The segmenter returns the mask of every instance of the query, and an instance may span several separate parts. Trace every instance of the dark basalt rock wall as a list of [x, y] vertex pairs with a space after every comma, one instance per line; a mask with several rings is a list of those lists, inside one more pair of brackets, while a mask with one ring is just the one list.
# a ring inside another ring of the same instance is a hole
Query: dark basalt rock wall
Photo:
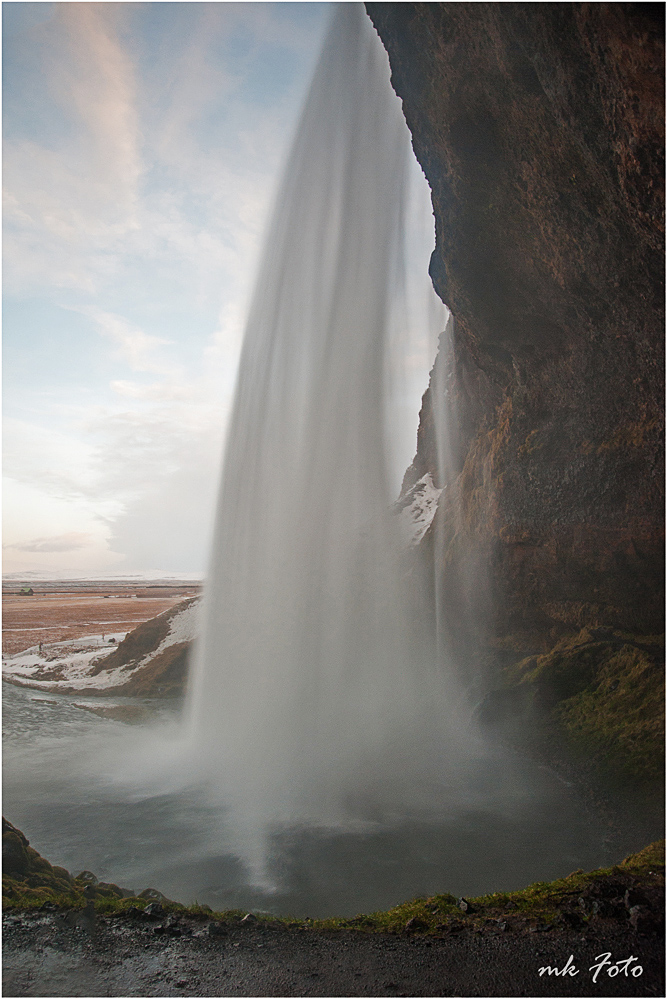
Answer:
[[[457, 479], [443, 494], [437, 520], [446, 539], [439, 558], [443, 594], [472, 593], [483, 596], [492, 639], [521, 635], [545, 646], [566, 630], [604, 626], [649, 633], [663, 631], [663, 427], [664, 11], [663, 4], [599, 3], [367, 3], [366, 7], [390, 56], [393, 85], [401, 98], [416, 153], [432, 189], [437, 242], [430, 266], [434, 286], [457, 320], [452, 356], [440, 359], [458, 416], [454, 451]], [[435, 470], [430, 416], [433, 401], [426, 392], [417, 454], [410, 478]], [[479, 586], [483, 565], [489, 586]]]

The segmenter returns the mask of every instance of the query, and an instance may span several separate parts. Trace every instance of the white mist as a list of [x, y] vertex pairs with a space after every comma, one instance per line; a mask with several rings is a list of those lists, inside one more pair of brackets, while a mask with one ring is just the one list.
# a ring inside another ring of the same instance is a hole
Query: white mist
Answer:
[[413, 633], [398, 560], [398, 518], [392, 514], [386, 417], [387, 368], [397, 364], [390, 305], [399, 280], [410, 145], [400, 103], [390, 88], [387, 56], [360, 4], [341, 4], [335, 14], [297, 132], [266, 243], [246, 332], [228, 441], [204, 611], [204, 627], [189, 693], [188, 721], [198, 769], [222, 792], [234, 812], [245, 815], [250, 825], [276, 822], [328, 824], [382, 818], [425, 806], [434, 789], [426, 779], [465, 753], [450, 681], [433, 660], [429, 643]]

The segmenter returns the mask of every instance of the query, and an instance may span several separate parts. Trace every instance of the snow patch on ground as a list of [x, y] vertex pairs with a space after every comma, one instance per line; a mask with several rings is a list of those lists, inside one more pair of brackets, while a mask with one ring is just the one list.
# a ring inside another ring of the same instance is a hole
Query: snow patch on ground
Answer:
[[171, 619], [169, 633], [156, 649], [144, 657], [140, 662], [141, 667], [145, 666], [168, 648], [174, 644], [193, 641], [197, 635], [199, 601], [195, 601], [178, 613]]
[[426, 474], [416, 482], [400, 501], [398, 510], [401, 521], [402, 532], [407, 542], [412, 545], [417, 545], [421, 541], [431, 524], [435, 515], [442, 490], [435, 487], [430, 472]]
[[[93, 668], [118, 648], [119, 642], [125, 637], [126, 633], [98, 635], [86, 636], [80, 639], [39, 645], [13, 655], [3, 656], [2, 665], [3, 679], [21, 686], [26, 686], [46, 691], [101, 691], [124, 685], [139, 670], [170, 646], [179, 643], [192, 641], [196, 637], [199, 600], [194, 600], [181, 610], [177, 609], [170, 621], [170, 631], [158, 647], [150, 652], [130, 668], [124, 667], [105, 670], [91, 676]], [[115, 643], [109, 643], [109, 638], [115, 638]]]
[[56, 690], [63, 687], [82, 689], [101, 689], [125, 682], [122, 676], [115, 677], [107, 673], [91, 677], [89, 673], [95, 664], [115, 651], [118, 643], [125, 637], [125, 632], [112, 635], [117, 643], [103, 645], [101, 636], [86, 636], [82, 639], [45, 644], [3, 658], [2, 665], [3, 679], [25, 686], [38, 687], [45, 690]]

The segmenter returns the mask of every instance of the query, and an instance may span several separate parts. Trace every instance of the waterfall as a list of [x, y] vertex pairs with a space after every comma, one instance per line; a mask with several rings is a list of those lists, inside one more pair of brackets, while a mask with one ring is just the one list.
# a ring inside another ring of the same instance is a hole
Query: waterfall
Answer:
[[[456, 527], [457, 435], [453, 432], [455, 341], [452, 322], [444, 329], [424, 419], [434, 425], [436, 454], [428, 474], [412, 468], [413, 512], [406, 492], [397, 505], [391, 479], [397, 421], [396, 365], [402, 356], [408, 381], [415, 357], [404, 311], [394, 309], [395, 292], [402, 292], [401, 263], [409, 169], [409, 135], [389, 80], [388, 59], [360, 3], [343, 3], [336, 9], [280, 189], [249, 316], [227, 444], [204, 614], [184, 718], [166, 710], [152, 723], [132, 728], [78, 709], [62, 694], [45, 700], [13, 687], [6, 697], [5, 808], [47, 856], [75, 871], [84, 866], [105, 879], [136, 889], [155, 886], [172, 898], [224, 908], [329, 916], [368, 912], [441, 891], [470, 895], [509, 889], [609, 862], [607, 815], [596, 828], [588, 807], [565, 782], [542, 767], [474, 734], [451, 654], [454, 627], [473, 638], [481, 618], [471, 598], [484, 582], [466, 564], [443, 575], [444, 532]], [[403, 527], [414, 511], [431, 509], [442, 489], [439, 516], [426, 540], [434, 556], [432, 585], [403, 545]], [[469, 673], [480, 672], [479, 662], [469, 654]]]
[[415, 635], [399, 562], [398, 518], [391, 513], [385, 395], [391, 324], [390, 300], [399, 278], [410, 137], [397, 99], [390, 87], [387, 56], [360, 4], [341, 4], [335, 13], [298, 128], [267, 239], [247, 325], [228, 440], [205, 603], [203, 630], [189, 692], [190, 739], [200, 768], [249, 821], [331, 823], [383, 817], [426, 802], [426, 772], [440, 768], [465, 738], [456, 725], [455, 695], [423, 636]]

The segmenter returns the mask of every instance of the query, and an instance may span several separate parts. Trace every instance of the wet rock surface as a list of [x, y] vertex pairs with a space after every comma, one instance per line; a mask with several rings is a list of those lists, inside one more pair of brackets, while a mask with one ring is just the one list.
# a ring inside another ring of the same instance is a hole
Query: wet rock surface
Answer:
[[465, 607], [472, 604], [474, 621], [489, 620], [491, 637], [523, 634], [548, 646], [556, 633], [601, 625], [654, 634], [664, 631], [662, 564], [663, 515], [664, 141], [664, 7], [657, 4], [474, 4], [368, 3], [367, 9], [389, 54], [394, 88], [402, 99], [415, 151], [432, 189], [437, 241], [430, 268], [436, 290], [455, 315], [456, 328], [452, 352], [435, 363], [444, 369], [424, 398], [417, 454], [407, 487], [429, 472], [439, 488], [431, 393], [447, 391], [457, 413], [451, 449], [456, 480], [443, 492], [438, 513], [444, 533], [441, 598], [453, 626], [465, 630]]
[[[402, 100], [416, 155], [431, 186], [437, 240], [430, 268], [435, 289], [454, 315], [454, 333], [443, 336], [420, 414], [417, 453], [402, 485], [404, 499], [427, 475], [440, 494], [434, 519], [418, 543], [424, 567], [415, 569], [415, 619], [426, 619], [437, 604], [438, 627], [448, 632], [462, 676], [493, 692], [492, 723], [507, 714], [506, 732], [537, 730], [554, 720], [567, 736], [568, 750], [628, 777], [661, 784], [664, 772], [664, 644], [645, 645], [664, 632], [664, 8], [659, 4], [369, 3], [365, 6], [389, 54], [394, 88]], [[595, 669], [559, 642], [605, 631]], [[553, 649], [553, 666], [516, 678], [506, 668]], [[436, 428], [447, 422], [448, 468], [441, 468]]]
[[[2, 854], [3, 876], [3, 895], [12, 895], [19, 886], [24, 890], [47, 888], [51, 891], [67, 892], [72, 890], [76, 881], [69, 872], [62, 867], [54, 866], [44, 858], [31, 846], [25, 834], [2, 816]], [[81, 889], [88, 882], [85, 876], [80, 885]], [[83, 876], [91, 872], [82, 872]]]
[[[581, 931], [566, 927], [539, 933], [532, 926], [510, 929], [501, 919], [480, 932], [463, 925], [427, 939], [410, 933], [395, 935], [297, 930], [259, 921], [226, 925], [223, 932], [212, 932], [216, 922], [183, 916], [155, 925], [153, 921], [139, 922], [129, 916], [97, 917], [92, 925], [73, 925], [60, 913], [7, 914], [4, 919], [3, 995], [12, 996], [398, 996], [642, 996], [663, 995], [661, 939], [611, 922]], [[610, 977], [609, 968], [634, 957], [627, 969], [643, 968], [637, 977], [620, 969]], [[570, 957], [579, 974], [539, 972], [548, 966], [563, 971]], [[593, 983], [594, 969], [605, 953], [610, 955]]]

